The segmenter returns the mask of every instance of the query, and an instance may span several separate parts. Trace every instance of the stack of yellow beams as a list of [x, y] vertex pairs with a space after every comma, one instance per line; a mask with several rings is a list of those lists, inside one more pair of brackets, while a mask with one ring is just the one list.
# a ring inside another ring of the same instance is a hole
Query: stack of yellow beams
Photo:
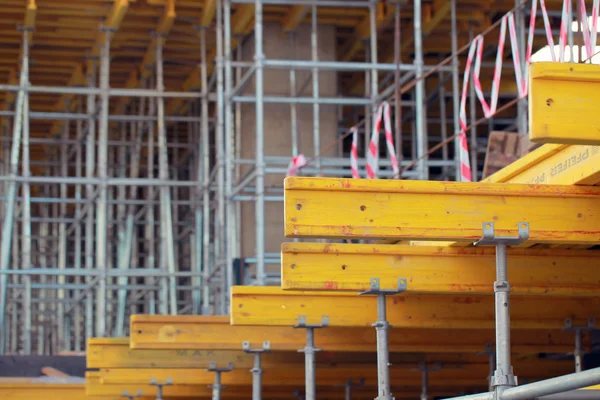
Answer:
[[[206, 371], [212, 361], [222, 367], [234, 363], [234, 369], [222, 375], [222, 383], [227, 387], [222, 394], [223, 398], [250, 398], [252, 377], [249, 371], [252, 366], [252, 356], [241, 351], [242, 341], [249, 340], [256, 345], [267, 339], [271, 340], [272, 352], [263, 355], [263, 399], [290, 397], [294, 391], [302, 391], [304, 383], [304, 359], [296, 350], [304, 346], [304, 333], [288, 327], [264, 326], [232, 326], [227, 317], [179, 316], [133, 316], [131, 323], [132, 338], [119, 339], [91, 339], [88, 344], [86, 393], [89, 398], [102, 398], [120, 395], [124, 392], [149, 397], [156, 396], [156, 387], [149, 384], [153, 380], [160, 383], [169, 380], [172, 384], [164, 387], [164, 398], [208, 398], [215, 373]], [[402, 389], [401, 398], [416, 398], [420, 389], [420, 373], [417, 368], [420, 362], [441, 363], [446, 367], [431, 377], [435, 395], [449, 396], [465, 388], [477, 389], [485, 385], [488, 363], [487, 355], [476, 353], [483, 346], [472, 346], [477, 336], [484, 340], [492, 340], [492, 330], [458, 330], [450, 337], [439, 336], [439, 330], [415, 330], [411, 333], [402, 330], [402, 334], [392, 338], [392, 351], [399, 354], [392, 354], [392, 376]], [[372, 398], [377, 379], [375, 366], [374, 343], [374, 330], [370, 328], [337, 329], [333, 327], [318, 332], [317, 342], [324, 350], [317, 359], [319, 393], [325, 398], [343, 398], [343, 386], [348, 379], [355, 381], [364, 380], [364, 387], [353, 390], [353, 399]], [[529, 379], [535, 380], [570, 371], [570, 361], [539, 361], [534, 354], [548, 345], [558, 351], [566, 351], [572, 347], [570, 335], [558, 331], [548, 336], [525, 330], [516, 335], [516, 341], [520, 341], [518, 363]]]
[[[595, 246], [600, 240], [600, 188], [592, 186], [600, 181], [596, 147], [563, 144], [546, 145], [481, 183], [370, 181], [342, 179], [288, 178], [285, 183], [285, 232], [287, 236], [308, 238], [455, 241], [458, 246], [435, 245], [401, 246], [375, 244], [291, 243], [282, 246], [282, 288], [262, 287], [233, 287], [231, 298], [231, 317], [169, 316], [132, 316], [130, 340], [91, 340], [87, 367], [99, 369], [88, 374], [87, 395], [113, 395], [124, 390], [153, 394], [150, 380], [171, 381], [174, 385], [165, 387], [167, 397], [205, 396], [201, 388], [211, 383], [213, 375], [204, 370], [210, 361], [225, 364], [233, 362], [236, 369], [223, 375], [224, 397], [249, 398], [251, 357], [241, 352], [242, 341], [250, 341], [254, 347], [268, 339], [273, 353], [264, 355], [264, 398], [282, 397], [304, 384], [303, 360], [290, 356], [305, 345], [305, 331], [291, 328], [301, 320], [309, 324], [326, 324], [315, 336], [315, 345], [324, 350], [318, 363], [317, 385], [324, 398], [341, 398], [342, 392], [331, 389], [351, 379], [364, 379], [365, 388], [352, 398], [372, 398], [377, 379], [373, 355], [375, 348], [375, 331], [370, 325], [378, 318], [375, 298], [355, 294], [370, 288], [375, 278], [382, 289], [395, 289], [401, 278], [407, 292], [387, 298], [388, 320], [394, 328], [390, 332], [389, 349], [397, 357], [390, 372], [395, 395], [415, 397], [420, 388], [418, 363], [442, 362], [442, 369], [430, 375], [430, 384], [443, 397], [469, 390], [486, 390], [488, 370], [487, 356], [476, 354], [494, 342], [494, 314], [492, 282], [495, 278], [495, 255], [493, 249], [467, 246], [482, 236], [484, 224], [493, 224], [496, 235], [515, 236], [525, 222], [530, 236], [522, 246], [508, 250], [508, 271], [512, 289], [511, 308], [513, 365], [517, 375], [528, 380], [538, 380], [573, 372], [573, 362], [538, 359], [536, 352], [565, 353], [573, 350], [573, 333], [564, 330], [566, 319], [574, 326], [585, 326], [599, 308], [600, 266], [594, 251], [530, 248], [544, 246]], [[339, 351], [350, 354], [332, 363]], [[584, 349], [589, 349], [589, 338], [584, 332]]]

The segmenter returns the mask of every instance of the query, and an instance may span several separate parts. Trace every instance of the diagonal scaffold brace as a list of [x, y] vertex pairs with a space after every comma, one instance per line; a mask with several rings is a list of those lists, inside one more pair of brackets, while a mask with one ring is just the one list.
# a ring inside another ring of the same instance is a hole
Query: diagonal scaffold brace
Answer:
[[254, 355], [254, 360], [253, 367], [250, 371], [253, 377], [252, 386], [252, 400], [262, 400], [262, 378], [263, 370], [261, 364], [261, 357], [263, 353], [269, 352], [271, 348], [270, 341], [264, 341], [261, 348], [252, 349], [250, 341], [245, 341], [242, 343], [242, 347], [245, 352]]
[[152, 378], [150, 382], [151, 387], [152, 386], [156, 386], [157, 388], [157, 393], [156, 400], [164, 400], [163, 394], [163, 390], [164, 386], [170, 386], [174, 383], [173, 382], [171, 378], [167, 378], [163, 383], [158, 382], [155, 378]]
[[322, 349], [314, 347], [314, 329], [327, 327], [329, 324], [329, 316], [324, 315], [321, 320], [321, 324], [308, 324], [306, 315], [302, 314], [298, 316], [298, 323], [292, 327], [295, 328], [302, 328], [306, 329], [306, 344], [304, 348], [297, 351], [305, 353], [305, 400], [316, 400], [316, 365], [315, 354]]
[[221, 392], [224, 387], [221, 382], [221, 374], [223, 373], [232, 371], [234, 368], [234, 364], [230, 362], [225, 368], [218, 368], [216, 362], [210, 362], [209, 367], [207, 371], [211, 372], [215, 372], [215, 378], [214, 382], [212, 386], [212, 400], [221, 400]]
[[358, 293], [361, 295], [377, 295], [377, 305], [378, 319], [373, 325], [376, 329], [377, 353], [378, 396], [375, 400], [394, 400], [390, 387], [391, 386], [389, 369], [390, 365], [389, 360], [389, 353], [388, 332], [390, 325], [387, 319], [387, 311], [386, 296], [401, 293], [406, 291], [407, 282], [406, 278], [398, 278], [397, 289], [380, 289], [380, 278], [370, 278], [370, 290]]

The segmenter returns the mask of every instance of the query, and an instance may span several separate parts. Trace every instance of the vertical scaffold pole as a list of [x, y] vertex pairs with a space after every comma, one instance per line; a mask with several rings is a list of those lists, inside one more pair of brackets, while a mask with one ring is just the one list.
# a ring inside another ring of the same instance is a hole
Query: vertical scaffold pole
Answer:
[[416, 133], [417, 151], [417, 156], [419, 160], [416, 167], [419, 179], [424, 180], [429, 179], [428, 160], [424, 157], [428, 150], [428, 138], [426, 125], [425, 108], [425, 85], [424, 80], [420, 78], [423, 74], [424, 68], [422, 40], [422, 19], [421, 0], [415, 0], [414, 7], [414, 23], [415, 67], [416, 79], [419, 79], [416, 84], [415, 91]]
[[[164, 270], [172, 274], [176, 272], [173, 230], [172, 205], [170, 187], [164, 183], [160, 188], [161, 230], [162, 243], [161, 250], [167, 253], [160, 259], [167, 262]], [[169, 170], [165, 118], [164, 97], [160, 96], [157, 99], [157, 117], [158, 139], [159, 165], [159, 178], [163, 181], [169, 181]], [[156, 40], [156, 88], [161, 94], [164, 90], [163, 55], [163, 45], [164, 39], [161, 35], [157, 35]], [[174, 275], [170, 275], [168, 279], [169, 287], [168, 295], [169, 307], [169, 313], [172, 315], [177, 315], [177, 281]]]
[[206, 371], [215, 372], [215, 377], [214, 382], [212, 386], [212, 400], [221, 400], [221, 393], [223, 388], [221, 381], [221, 374], [223, 373], [233, 371], [234, 365], [230, 362], [226, 368], [218, 368], [215, 362], [211, 362], [209, 367]]
[[[313, 107], [313, 150], [315, 158], [315, 166], [317, 170], [317, 175], [321, 175], [320, 133], [320, 106], [318, 102], [319, 94], [319, 73], [318, 68], [312, 68], [312, 95], [314, 100]], [[311, 11], [311, 60], [318, 63], [318, 36], [317, 13], [317, 6], [313, 4]]]
[[203, 182], [202, 197], [202, 314], [206, 315], [210, 313], [210, 293], [209, 288], [210, 272], [210, 253], [211, 249], [210, 242], [210, 194], [209, 190], [210, 170], [210, 157], [209, 120], [208, 122], [209, 111], [207, 62], [206, 35], [206, 28], [201, 28], [200, 33], [201, 69], [201, 85], [202, 89], [201, 110], [201, 130], [202, 178]]
[[[454, 134], [458, 134], [460, 130], [459, 117], [459, 61], [457, 53], [458, 49], [458, 31], [456, 19], [457, 19], [456, 4], [457, 0], [451, 0], [451, 52], [456, 55], [452, 59], [452, 88], [453, 122]], [[454, 138], [455, 176], [455, 181], [461, 181], [460, 157], [460, 143], [458, 135]]]
[[228, 293], [233, 285], [233, 271], [234, 247], [235, 231], [234, 233], [236, 215], [234, 202], [231, 195], [233, 189], [235, 146], [240, 144], [234, 142], [234, 131], [233, 106], [231, 99], [231, 95], [233, 88], [233, 81], [231, 41], [231, 5], [230, 0], [224, 0], [225, 72], [225, 179], [226, 224], [225, 241], [225, 274], [226, 278], [223, 282], [223, 289], [225, 312], [229, 309], [228, 303], [229, 299]]
[[256, 178], [255, 183], [256, 187], [255, 216], [255, 222], [256, 270], [256, 284], [260, 286], [265, 286], [265, 262], [264, 258], [265, 244], [265, 210], [264, 187], [264, 176], [265, 172], [264, 159], [264, 105], [263, 101], [264, 91], [264, 74], [263, 65], [264, 61], [263, 46], [263, 9], [262, 0], [255, 0], [255, 63], [256, 67], [255, 76], [255, 83], [256, 105], [255, 115], [256, 121], [256, 149], [255, 162]]
[[105, 38], [101, 53], [100, 78], [100, 107], [97, 170], [98, 178], [101, 179], [97, 204], [96, 239], [96, 268], [105, 273], [100, 278], [96, 296], [96, 337], [105, 337], [106, 333], [107, 311], [106, 307], [107, 271], [107, 222], [108, 195], [107, 189], [108, 169], [108, 124], [109, 90], [110, 58], [110, 51], [111, 31], [108, 29], [104, 29]]
[[226, 201], [225, 192], [225, 150], [224, 137], [225, 133], [224, 98], [224, 85], [223, 66], [224, 62], [223, 19], [223, 0], [216, 0], [216, 79], [217, 89], [216, 117], [217, 117], [215, 138], [216, 156], [216, 173], [217, 185], [215, 234], [215, 263], [220, 272], [220, 288], [218, 302], [218, 314], [223, 315], [227, 314], [226, 303], [226, 297], [224, 291], [226, 283], [226, 271], [227, 267], [225, 257], [226, 239], [226, 226], [225, 205]]
[[316, 366], [315, 355], [320, 349], [315, 347], [314, 334], [314, 328], [322, 328], [329, 325], [329, 316], [323, 316], [322, 319], [321, 324], [307, 324], [307, 320], [306, 315], [298, 315], [298, 324], [293, 327], [306, 329], [306, 346], [298, 351], [305, 353], [305, 400], [316, 400]]
[[[22, 255], [23, 269], [31, 269], [32, 265], [31, 221], [31, 209], [30, 186], [29, 182], [24, 182], [22, 188], [23, 202], [22, 217]], [[32, 298], [31, 275], [25, 275], [23, 278], [25, 289], [23, 295], [23, 318], [24, 324], [22, 333], [23, 337], [23, 351], [25, 355], [30, 355], [32, 351]], [[23, 111], [23, 153], [22, 174], [25, 179], [31, 176], [30, 168], [29, 127], [29, 95], [26, 88], [24, 92]], [[23, 38], [23, 55], [22, 64], [29, 64], [29, 43], [28, 41], [31, 29], [24, 27]], [[30, 86], [29, 85], [28, 65], [27, 67], [27, 76], [26, 87]]]
[[[28, 35], [24, 34], [24, 49], [19, 82], [19, 88], [16, 99], [15, 117], [13, 123], [13, 129], [12, 146], [10, 156], [10, 173], [11, 179], [8, 183], [6, 198], [4, 218], [2, 229], [2, 238], [0, 248], [0, 271], [8, 271], [11, 259], [11, 250], [13, 231], [13, 222], [15, 213], [17, 186], [16, 178], [18, 173], [19, 155], [21, 145], [22, 131], [23, 111], [29, 72], [28, 67], [28, 59], [23, 58], [28, 54]], [[4, 273], [0, 275], [0, 329], [5, 327], [5, 319], [7, 307], [8, 289], [8, 274]], [[0, 335], [0, 355], [4, 354], [7, 341], [7, 336], [3, 330]]]
[[510, 320], [510, 285], [507, 273], [507, 245], [517, 245], [528, 239], [529, 235], [529, 224], [525, 222], [518, 222], [518, 237], [511, 237], [495, 236], [494, 222], [483, 222], [483, 237], [473, 244], [478, 245], [494, 245], [496, 248], [496, 280], [494, 284], [495, 310], [496, 356], [496, 369], [493, 376], [491, 385], [495, 392], [496, 398], [501, 398], [503, 392], [507, 389], [517, 385], [517, 380], [513, 373], [511, 361]]
[[[96, 100], [94, 94], [89, 94], [86, 99], [87, 125], [85, 168], [85, 175], [87, 179], [94, 178], [96, 127], [95, 117], [96, 109]], [[85, 231], [85, 266], [86, 270], [91, 271], [94, 267], [94, 211], [90, 208], [95, 196], [93, 184], [86, 184], [86, 196], [90, 209], [86, 212]], [[93, 291], [89, 291], [85, 299], [86, 314], [85, 318], [86, 320], [85, 337], [89, 338], [94, 336], [94, 300]], [[89, 89], [95, 87], [96, 81], [96, 61], [92, 60], [87, 71], [87, 83]], [[89, 276], [85, 278], [85, 283], [90, 285], [93, 278]]]
[[262, 400], [262, 376], [263, 372], [261, 364], [261, 358], [263, 353], [270, 351], [270, 341], [263, 341], [262, 348], [252, 349], [250, 341], [245, 341], [242, 343], [242, 347], [245, 352], [250, 354], [254, 354], [254, 362], [253, 367], [250, 371], [253, 377], [252, 386], [252, 400]]
[[386, 296], [396, 294], [406, 291], [407, 280], [404, 278], [398, 278], [397, 288], [393, 289], [384, 289], [380, 288], [380, 278], [370, 278], [369, 282], [370, 286], [369, 290], [359, 293], [361, 295], [376, 295], [377, 299], [377, 320], [373, 325], [376, 329], [377, 353], [378, 396], [375, 400], [393, 400], [393, 396], [391, 392], [391, 386], [389, 369], [390, 365], [389, 360], [389, 352], [388, 331], [390, 327], [387, 317], [387, 311]]

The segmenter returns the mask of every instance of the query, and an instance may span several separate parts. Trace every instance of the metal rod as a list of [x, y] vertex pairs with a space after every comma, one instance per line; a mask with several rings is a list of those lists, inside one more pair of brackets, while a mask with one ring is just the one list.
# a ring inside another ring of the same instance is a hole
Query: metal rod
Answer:
[[575, 372], [579, 372], [583, 371], [583, 354], [582, 337], [582, 333], [581, 329], [575, 329], [575, 349], [574, 353], [575, 363]]
[[261, 365], [261, 360], [262, 352], [254, 352], [254, 362], [253, 367], [251, 371], [253, 377], [252, 384], [252, 400], [262, 400], [262, 377], [263, 371]]
[[221, 372], [216, 370], [215, 374], [215, 378], [214, 382], [212, 386], [212, 400], [220, 400], [221, 398], [221, 391], [222, 387], [221, 382]]
[[[19, 81], [19, 90], [17, 94], [16, 107], [16, 115], [13, 122], [13, 140], [10, 155], [10, 174], [14, 179], [18, 172], [19, 156], [22, 133], [22, 129], [23, 111], [26, 93], [25, 92], [25, 87], [28, 81], [28, 46], [28, 35], [24, 34], [23, 56]], [[15, 213], [15, 201], [17, 190], [17, 182], [9, 182], [2, 229], [2, 242], [0, 246], [0, 271], [4, 271], [9, 269], [11, 258], [11, 250], [13, 231], [13, 221]], [[7, 274], [0, 276], [0, 330], [5, 326], [5, 316], [7, 308], [8, 278]], [[3, 355], [6, 349], [7, 337], [3, 331], [0, 337], [0, 355]]]
[[516, 385], [516, 381], [514, 376], [511, 363], [510, 330], [510, 286], [507, 274], [507, 245], [499, 242], [496, 246], [496, 280], [494, 283], [496, 325], [496, 370], [494, 374], [493, 386], [500, 395], [505, 389]]
[[[370, 39], [369, 45], [370, 53], [370, 61], [372, 64], [376, 64], [378, 59], [377, 31], [376, 19], [377, 7], [378, 1], [371, 1], [369, 8], [369, 17]], [[370, 74], [370, 87], [369, 91], [371, 103], [370, 106], [370, 112], [372, 116], [371, 120], [365, 122], [371, 122], [369, 127], [374, 131], [375, 131], [377, 124], [375, 116], [378, 108], [377, 99], [379, 91], [378, 71], [375, 69], [371, 69]], [[375, 157], [376, 166], [375, 168], [376, 172], [378, 168], [378, 157]], [[365, 156], [367, 153], [368, 146], [365, 149]]]
[[[298, 155], [300, 146], [299, 141], [297, 118], [297, 103], [290, 103], [290, 125], [291, 131], [292, 153], [293, 158]], [[290, 97], [295, 98], [297, 94], [296, 85], [296, 71], [293, 67], [289, 72], [290, 88]], [[295, 54], [296, 45], [295, 36], [295, 32], [290, 32], [289, 35], [290, 43], [290, 47], [292, 55]]]
[[[202, 251], [202, 268], [203, 272], [202, 285], [202, 313], [206, 315], [210, 313], [210, 304], [209, 281], [211, 271], [210, 264], [210, 199], [208, 190], [204, 190], [202, 201], [203, 208]], [[210, 144], [209, 137], [208, 110], [208, 100], [205, 95], [201, 101], [201, 130], [202, 162], [202, 178], [205, 184], [208, 184], [210, 177], [210, 159], [209, 148]], [[201, 28], [200, 35], [201, 59], [201, 84], [203, 93], [208, 93], [208, 86], [206, 44], [206, 30]]]
[[234, 273], [233, 269], [235, 233], [234, 229], [236, 225], [234, 219], [236, 217], [235, 208], [235, 204], [231, 198], [231, 194], [233, 190], [234, 166], [235, 150], [234, 146], [240, 144], [234, 142], [233, 105], [230, 100], [232, 95], [233, 79], [233, 73], [231, 63], [231, 35], [230, 20], [231, 12], [229, 0], [224, 0], [225, 68], [225, 129], [224, 133], [225, 137], [225, 187], [224, 204], [226, 217], [224, 242], [225, 250], [225, 261], [226, 265], [225, 272], [226, 279], [222, 279], [222, 285], [221, 290], [223, 310], [225, 316], [228, 312], [229, 290], [234, 284]]
[[[176, 272], [176, 264], [174, 250], [173, 225], [171, 198], [170, 188], [167, 186], [160, 186], [161, 208], [161, 229], [163, 242], [162, 249], [166, 254], [160, 258], [166, 262], [164, 268], [170, 272]], [[169, 164], [167, 150], [166, 146], [167, 142], [164, 114], [165, 113], [164, 98], [158, 96], [157, 101], [157, 112], [158, 120], [157, 124], [158, 132], [159, 165], [159, 178], [164, 181], [169, 180]], [[164, 91], [163, 72], [163, 44], [164, 38], [159, 35], [156, 39], [156, 87], [159, 92]], [[177, 280], [173, 277], [169, 277], [169, 313], [172, 315], [177, 315]]]
[[[318, 101], [319, 97], [319, 70], [316, 68], [312, 68], [311, 74], [312, 80], [312, 96], [314, 100], [312, 113], [313, 121], [313, 153], [316, 158], [315, 161], [315, 167], [318, 171], [317, 175], [320, 175], [321, 165], [320, 154], [320, 109]], [[317, 10], [316, 5], [313, 5], [311, 11], [311, 58], [313, 62], [318, 61], [318, 41]]]
[[[458, 134], [460, 132], [459, 115], [459, 62], [458, 57], [452, 57], [452, 97], [454, 129], [454, 147], [455, 169], [455, 181], [461, 181], [460, 157], [460, 140]], [[457, 54], [458, 48], [458, 37], [456, 4], [457, 0], [451, 0], [451, 48], [452, 54]]]
[[395, 19], [394, 30], [394, 61], [396, 65], [394, 72], [395, 102], [394, 106], [395, 108], [394, 112], [395, 124], [395, 139], [397, 147], [397, 157], [398, 163], [402, 163], [403, 157], [402, 119], [402, 96], [400, 92], [400, 75], [401, 53], [401, 28], [400, 7], [400, 3], [396, 2], [394, 6], [395, 10], [394, 21]]
[[[226, 209], [225, 174], [225, 165], [226, 161], [225, 148], [224, 83], [224, 59], [223, 16], [223, 4], [224, 0], [217, 0], [216, 21], [216, 44], [217, 48], [216, 53], [217, 99], [216, 111], [217, 119], [216, 131], [215, 135], [217, 183], [217, 196], [215, 230], [216, 234], [215, 239], [215, 261], [220, 264], [226, 262], [226, 218], [225, 213]], [[220, 292], [218, 313], [221, 315], [227, 315], [227, 310], [225, 302], [224, 283], [222, 283]], [[225, 268], [221, 273], [226, 274]]]
[[[416, 155], [419, 160], [416, 167], [420, 180], [429, 180], [429, 171], [427, 163], [426, 155], [428, 148], [427, 132], [425, 114], [425, 92], [424, 79], [419, 79], [416, 84], [415, 97], [416, 108], [415, 112], [416, 119], [415, 123], [416, 129], [417, 154]], [[421, 14], [422, 10], [421, 0], [415, 0], [414, 7], [414, 38], [415, 56], [414, 63], [416, 67], [416, 74], [419, 78], [424, 73], [423, 64], [422, 30], [421, 28], [422, 18]]]
[[[415, 64], [399, 64], [398, 67], [396, 63], [377, 63], [376, 59], [369, 62], [356, 62], [326, 61], [300, 60], [264, 59], [264, 68], [279, 69], [286, 69], [290, 68], [299, 70], [304, 69], [309, 70], [315, 68], [321, 71], [363, 71], [370, 72], [373, 70], [384, 72], [394, 72], [398, 69], [402, 72], [409, 72], [417, 70]], [[424, 70], [428, 71], [434, 68], [433, 66], [424, 66]], [[443, 67], [443, 70], [450, 71], [450, 67]]]
[[[469, 147], [470, 153], [470, 161], [472, 173], [472, 181], [475, 182], [478, 180], [478, 153], [477, 130], [477, 126], [473, 124], [477, 121], [476, 106], [475, 88], [472, 82], [469, 86], [469, 110], [471, 123], [470, 136], [470, 143]], [[474, 37], [473, 28], [472, 24], [469, 24], [469, 40], [472, 41]]]
[[[96, 265], [98, 269], [105, 271], [107, 263], [107, 203], [108, 197], [106, 181], [108, 177], [108, 148], [107, 144], [108, 136], [109, 78], [110, 70], [110, 48], [111, 32], [105, 29], [105, 42], [101, 52], [100, 81], [100, 96], [101, 104], [100, 109], [98, 147], [97, 171], [98, 177], [101, 181], [97, 204], [96, 208], [97, 212], [96, 225]], [[106, 319], [107, 315], [106, 302], [106, 290], [107, 280], [105, 278], [101, 280], [97, 289], [96, 300], [96, 337], [105, 337], [107, 333], [106, 328]]]
[[420, 367], [422, 375], [422, 388], [420, 398], [420, 400], [428, 400], [429, 396], [428, 392], [429, 380], [429, 370], [426, 364], [425, 363], [421, 363]]
[[314, 327], [306, 327], [306, 345], [303, 351], [305, 355], [305, 389], [306, 395], [305, 400], [316, 400], [316, 368], [315, 353], [317, 350], [314, 346]]
[[257, 284], [261, 286], [265, 285], [265, 262], [264, 258], [265, 238], [265, 220], [264, 175], [264, 109], [263, 98], [264, 94], [263, 67], [264, 58], [263, 49], [263, 8], [262, 0], [255, 0], [255, 52], [256, 72], [255, 83], [256, 105], [255, 109], [256, 131], [255, 149], [256, 153], [255, 163], [256, 177], [255, 227], [255, 242], [257, 263], [256, 264], [256, 276]]
[[[22, 186], [23, 200], [23, 206], [22, 213], [23, 217], [22, 226], [22, 258], [23, 268], [27, 269], [31, 268], [32, 255], [31, 238], [31, 210], [30, 185], [26, 183]], [[24, 323], [22, 335], [23, 349], [24, 354], [28, 355], [32, 353], [32, 305], [31, 276], [25, 276], [23, 281], [25, 285], [23, 308], [23, 319]], [[28, 178], [31, 174], [30, 167], [30, 154], [29, 141], [30, 137], [29, 112], [29, 96], [26, 90], [23, 94], [23, 123], [22, 142], [23, 150], [22, 175]], [[23, 34], [23, 63], [29, 63], [29, 46], [28, 37], [30, 34], [30, 30], [25, 30]], [[30, 77], [27, 76], [27, 85]]]
[[392, 400], [393, 398], [390, 388], [389, 357], [388, 336], [389, 324], [387, 320], [386, 309], [386, 295], [383, 293], [377, 293], [377, 301], [378, 319], [374, 325], [376, 329], [377, 351], [377, 364], [378, 386], [378, 400]]

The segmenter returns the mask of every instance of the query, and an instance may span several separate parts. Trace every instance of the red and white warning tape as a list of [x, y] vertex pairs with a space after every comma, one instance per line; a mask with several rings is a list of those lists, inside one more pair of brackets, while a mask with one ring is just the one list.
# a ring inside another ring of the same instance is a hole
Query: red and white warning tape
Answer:
[[590, 27], [588, 23], [587, 13], [585, 4], [585, 0], [579, 0], [580, 10], [580, 20], [582, 24], [582, 31], [584, 40], [584, 44], [586, 49], [586, 57], [591, 58], [595, 52], [596, 43], [597, 35], [597, 26], [598, 12], [599, 0], [594, 0], [592, 5], [591, 26], [591, 35], [590, 32]]
[[500, 82], [504, 49], [507, 19], [508, 19], [506, 14], [502, 19], [500, 29], [500, 34], [498, 42], [498, 51], [496, 56], [496, 60], [493, 77], [490, 105], [489, 106], [484, 96], [480, 80], [480, 72], [484, 40], [483, 36], [479, 35], [474, 40], [477, 44], [475, 62], [473, 72], [473, 82], [475, 91], [483, 109], [485, 117], [489, 117], [495, 113], [497, 106]]
[[[483, 36], [479, 35], [471, 42], [464, 72], [459, 111], [459, 120], [460, 130], [458, 134], [460, 167], [460, 179], [464, 182], [470, 182], [472, 178], [467, 137], [466, 100], [471, 67], [473, 67], [473, 85], [486, 118], [493, 116], [497, 110], [507, 25], [508, 27], [517, 89], [520, 99], [528, 94], [528, 66], [531, 61], [538, 0], [532, 0], [524, 66], [521, 63], [514, 13], [511, 11], [502, 17], [492, 83], [490, 104], [485, 98], [480, 79], [484, 42]], [[379, 155], [379, 136], [382, 122], [383, 122], [387, 147], [394, 175], [399, 175], [399, 168], [396, 156], [392, 131], [389, 104], [385, 102], [378, 108], [374, 127], [366, 154], [367, 158], [366, 173], [368, 179], [377, 178]], [[598, 19], [600, 0], [593, 0], [591, 16], [591, 27], [588, 21], [585, 0], [578, 0], [580, 12], [579, 19], [582, 25], [582, 32], [588, 60], [594, 55], [597, 41]], [[567, 33], [570, 26], [569, 16], [571, 0], [563, 0], [559, 38], [559, 61], [564, 63], [567, 45]], [[556, 62], [556, 55], [554, 51], [554, 40], [545, 1], [539, 0], [548, 45], [552, 61]], [[352, 178], [360, 178], [358, 166], [358, 130], [351, 127], [352, 137], [351, 158], [350, 159]], [[307, 162], [302, 154], [293, 158], [289, 167], [288, 176], [296, 174]]]
[[294, 157], [293, 157], [288, 166], [287, 176], [296, 176], [300, 169], [307, 165], [307, 160], [303, 154], [300, 154]]
[[366, 168], [367, 178], [374, 179], [377, 177], [378, 170], [379, 150], [379, 136], [382, 122], [384, 123], [384, 127], [386, 144], [394, 175], [399, 175], [399, 168], [395, 152], [394, 142], [391, 125], [390, 107], [388, 102], [383, 102], [379, 107], [377, 113], [375, 123], [367, 153], [367, 164]]
[[351, 127], [352, 134], [351, 157], [350, 156], [351, 172], [353, 178], [359, 179], [360, 177], [358, 166], [358, 131], [356, 127]]
[[466, 120], [466, 99], [471, 67], [476, 48], [478, 44], [479, 40], [473, 40], [470, 46], [467, 58], [463, 79], [463, 84], [460, 102], [459, 118], [460, 130], [458, 137], [459, 137], [459, 143], [460, 147], [459, 151], [460, 169], [460, 177], [462, 182], [471, 182], [472, 178], [468, 147], [466, 136], [467, 125]]

